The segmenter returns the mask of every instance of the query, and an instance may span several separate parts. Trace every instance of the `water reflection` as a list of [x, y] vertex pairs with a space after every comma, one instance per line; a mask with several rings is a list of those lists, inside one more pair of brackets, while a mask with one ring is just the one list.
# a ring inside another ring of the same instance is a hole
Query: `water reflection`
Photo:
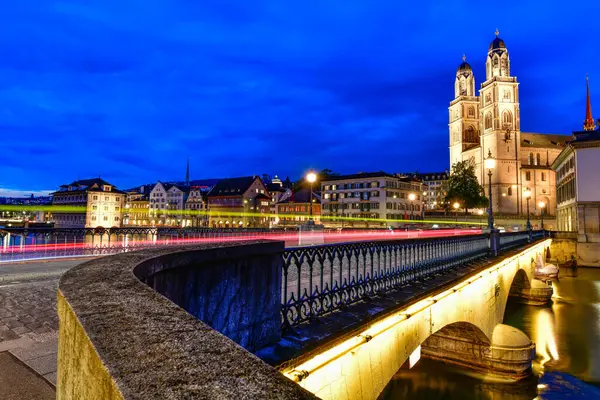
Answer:
[[504, 323], [519, 328], [536, 342], [537, 357], [533, 364], [534, 376], [526, 380], [513, 384], [491, 383], [482, 375], [478, 375], [464, 369], [429, 360], [423, 359], [411, 370], [400, 370], [381, 396], [381, 399], [506, 399], [520, 400], [537, 398], [598, 398], [599, 390], [585, 383], [600, 384], [600, 270], [590, 269], [561, 269], [560, 280], [554, 283], [553, 303], [545, 307], [521, 305], [510, 301], [507, 306]]

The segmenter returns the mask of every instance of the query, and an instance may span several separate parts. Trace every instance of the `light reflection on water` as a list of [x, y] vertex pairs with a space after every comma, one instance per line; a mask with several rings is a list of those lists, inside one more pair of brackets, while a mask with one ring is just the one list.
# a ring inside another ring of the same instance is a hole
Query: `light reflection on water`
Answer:
[[553, 283], [554, 295], [552, 304], [540, 307], [508, 303], [504, 323], [520, 329], [536, 342], [537, 357], [533, 364], [534, 375], [526, 380], [511, 384], [489, 382], [484, 375], [475, 374], [464, 369], [434, 361], [422, 359], [412, 370], [400, 370], [381, 395], [380, 399], [477, 399], [499, 399], [522, 400], [535, 398], [540, 389], [538, 399], [570, 397], [571, 398], [600, 398], [598, 389], [581, 381], [596, 384], [600, 384], [600, 270], [582, 268], [565, 270], [561, 269], [559, 281]]

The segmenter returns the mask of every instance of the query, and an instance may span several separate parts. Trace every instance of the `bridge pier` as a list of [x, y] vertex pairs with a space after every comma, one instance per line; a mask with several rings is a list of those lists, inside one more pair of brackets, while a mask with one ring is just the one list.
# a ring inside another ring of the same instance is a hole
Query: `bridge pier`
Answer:
[[534, 305], [544, 305], [551, 301], [553, 293], [553, 288], [543, 281], [536, 279], [532, 279], [531, 283], [523, 284], [515, 281], [511, 287], [509, 295], [512, 298], [523, 304]]
[[446, 327], [429, 337], [421, 346], [421, 356], [451, 364], [462, 366], [494, 377], [516, 381], [531, 375], [531, 370], [532, 361], [535, 357], [535, 345], [522, 331], [507, 325], [499, 324], [495, 327], [491, 341], [481, 332], [468, 323], [457, 323]]

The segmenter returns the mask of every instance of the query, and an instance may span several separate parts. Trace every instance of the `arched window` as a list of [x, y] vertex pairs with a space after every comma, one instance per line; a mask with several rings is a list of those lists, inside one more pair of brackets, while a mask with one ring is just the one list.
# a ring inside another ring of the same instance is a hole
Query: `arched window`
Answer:
[[488, 112], [485, 117], [485, 129], [491, 129], [492, 127], [492, 114], [489, 112]]
[[533, 153], [529, 153], [528, 158], [528, 165], [533, 165]]
[[534, 165], [541, 165], [541, 157], [539, 153], [537, 153], [536, 156], [536, 164]]
[[544, 172], [542, 172], [541, 175], [541, 181], [546, 181], [546, 176]]
[[510, 185], [508, 188], [508, 196], [512, 196], [512, 188]]
[[511, 115], [510, 111], [505, 111], [503, 114], [503, 125], [506, 126], [512, 126], [512, 113]]
[[475, 108], [472, 106], [470, 106], [468, 110], [468, 117], [471, 118], [475, 118]]
[[473, 126], [469, 126], [467, 129], [467, 141], [471, 142], [475, 142], [476, 139], [475, 130]]
[[511, 99], [511, 95], [509, 90], [507, 89], [505, 90], [504, 91], [504, 99], [510, 100]]

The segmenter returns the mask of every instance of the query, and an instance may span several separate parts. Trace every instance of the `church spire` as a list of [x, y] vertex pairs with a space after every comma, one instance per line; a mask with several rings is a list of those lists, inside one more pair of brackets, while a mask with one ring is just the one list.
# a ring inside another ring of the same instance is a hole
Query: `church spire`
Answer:
[[190, 181], [189, 172], [189, 156], [187, 160], [186, 171], [186, 176], [185, 181], [186, 185], [189, 185]]
[[596, 129], [596, 125], [592, 115], [591, 103], [589, 85], [589, 77], [586, 76], [586, 117], [584, 121], [584, 130], [587, 131], [592, 131]]

